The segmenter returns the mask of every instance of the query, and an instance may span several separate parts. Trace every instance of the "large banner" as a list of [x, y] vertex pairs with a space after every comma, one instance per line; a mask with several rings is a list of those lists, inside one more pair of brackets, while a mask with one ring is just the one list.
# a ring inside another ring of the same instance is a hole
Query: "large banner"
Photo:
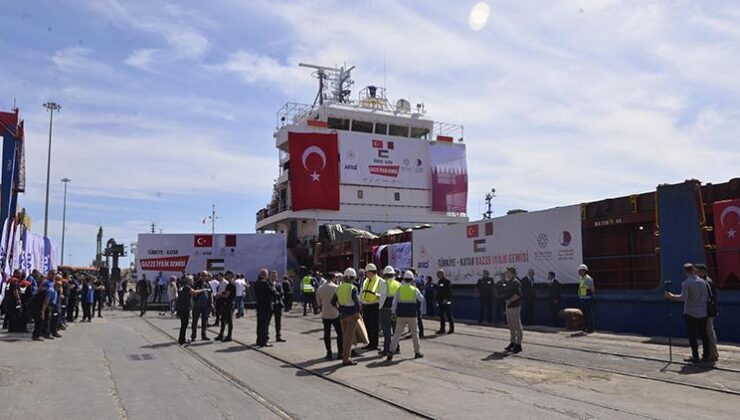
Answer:
[[465, 146], [461, 144], [439, 143], [430, 144], [430, 155], [432, 167], [432, 211], [439, 211], [449, 213], [466, 213], [468, 184]]
[[535, 269], [535, 282], [545, 282], [549, 271], [554, 271], [561, 283], [577, 283], [577, 268], [582, 262], [582, 252], [580, 206], [574, 205], [542, 211], [514, 214], [488, 220], [417, 230], [413, 232], [413, 256], [414, 266], [420, 274], [434, 277], [438, 269], [444, 269], [452, 284], [475, 284], [482, 275], [482, 270], [486, 269], [493, 275], [501, 273], [508, 267], [515, 267], [520, 277], [526, 274], [528, 269]]
[[713, 202], [714, 228], [717, 250], [716, 249], [717, 260], [717, 277], [716, 282], [718, 286], [730, 288], [733, 284], [740, 281], [740, 199]]
[[339, 132], [340, 167], [340, 179], [342, 184], [348, 184], [430, 189], [430, 179], [429, 144], [426, 140], [394, 137], [366, 133], [352, 132]]
[[334, 132], [330, 134], [314, 133], [297, 133], [289, 132], [289, 136], [291, 204], [294, 211], [306, 209], [316, 209], [339, 210], [339, 185], [337, 136]]
[[189, 274], [195, 274], [201, 271], [222, 272], [230, 270], [236, 273], [242, 273], [250, 280], [256, 279], [260, 269], [276, 270], [281, 278], [286, 273], [286, 236], [279, 234], [138, 234], [136, 262], [138, 279], [144, 273], [151, 281], [161, 270], [165, 276], [179, 275], [184, 271]]

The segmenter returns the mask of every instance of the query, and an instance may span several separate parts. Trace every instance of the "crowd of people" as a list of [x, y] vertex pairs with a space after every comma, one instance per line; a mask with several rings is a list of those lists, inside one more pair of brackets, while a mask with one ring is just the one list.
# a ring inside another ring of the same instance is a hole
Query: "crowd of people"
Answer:
[[[97, 317], [101, 318], [103, 305], [110, 306], [115, 304], [106, 292], [110, 289], [99, 277], [79, 272], [75, 273], [59, 272], [51, 270], [45, 275], [34, 269], [29, 275], [17, 270], [7, 279], [3, 301], [0, 306], [4, 315], [3, 328], [16, 333], [30, 333], [35, 341], [51, 340], [61, 337], [60, 331], [66, 330], [68, 324], [80, 320], [80, 322], [91, 322], [97, 311]], [[82, 308], [82, 315], [80, 319], [80, 308]]]

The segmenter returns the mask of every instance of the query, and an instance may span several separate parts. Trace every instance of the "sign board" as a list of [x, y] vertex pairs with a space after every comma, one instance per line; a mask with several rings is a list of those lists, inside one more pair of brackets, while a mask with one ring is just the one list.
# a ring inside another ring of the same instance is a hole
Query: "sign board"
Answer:
[[250, 280], [256, 279], [260, 269], [276, 270], [281, 277], [286, 271], [286, 236], [279, 234], [139, 234], [136, 252], [137, 276], [145, 274], [151, 279], [160, 271], [165, 275], [179, 275], [184, 271], [189, 274], [194, 274], [204, 270], [215, 272], [231, 270], [236, 273], [242, 273]]
[[413, 256], [414, 266], [421, 275], [434, 277], [438, 269], [444, 269], [452, 284], [475, 284], [485, 268], [493, 275], [504, 272], [507, 267], [515, 267], [519, 277], [524, 276], [529, 268], [535, 269], [535, 282], [545, 282], [549, 271], [554, 271], [561, 283], [576, 283], [577, 266], [582, 263], [582, 251], [580, 206], [574, 205], [541, 211], [515, 214], [464, 224], [449, 225], [414, 231], [413, 236]]
[[430, 189], [431, 172], [429, 158], [429, 142], [424, 140], [355, 132], [347, 132], [341, 131], [339, 135], [340, 169], [340, 183], [345, 184]]

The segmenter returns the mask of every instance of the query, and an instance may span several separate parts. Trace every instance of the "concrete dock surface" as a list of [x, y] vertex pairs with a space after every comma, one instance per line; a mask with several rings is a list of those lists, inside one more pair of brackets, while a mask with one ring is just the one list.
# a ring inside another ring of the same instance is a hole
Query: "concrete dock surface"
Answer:
[[[0, 419], [94, 419], [271, 418], [320, 419], [445, 418], [586, 419], [595, 418], [708, 419], [737, 418], [740, 407], [740, 346], [720, 345], [720, 362], [713, 366], [683, 364], [689, 352], [683, 340], [674, 339], [673, 363], [669, 364], [666, 340], [601, 333], [585, 335], [542, 327], [525, 330], [522, 353], [510, 356], [502, 351], [508, 343], [508, 329], [457, 322], [455, 334], [435, 336], [439, 322], [425, 319], [427, 338], [421, 342], [424, 359], [414, 359], [410, 340], [402, 340], [401, 353], [390, 363], [375, 352], [361, 353], [356, 367], [341, 367], [341, 360], [326, 361], [320, 316], [303, 316], [294, 310], [283, 315], [283, 336], [287, 342], [260, 349], [255, 347], [255, 311], [249, 310], [246, 317], [234, 320], [234, 342], [196, 341], [183, 348], [176, 343], [180, 320], [150, 312], [140, 318], [137, 313], [112, 310], [90, 323], [72, 323], [58, 340], [33, 342], [29, 335], [3, 333], [0, 340]], [[218, 332], [211, 326], [210, 338]], [[274, 324], [269, 333], [274, 338]]]

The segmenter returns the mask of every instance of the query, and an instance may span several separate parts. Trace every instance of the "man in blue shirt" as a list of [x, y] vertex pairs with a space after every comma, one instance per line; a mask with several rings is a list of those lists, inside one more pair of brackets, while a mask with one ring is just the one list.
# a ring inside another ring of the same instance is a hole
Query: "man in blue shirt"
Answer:
[[167, 280], [160, 270], [156, 279], [156, 287], [154, 293], [154, 297], [152, 303], [156, 302], [161, 303], [167, 281]]

